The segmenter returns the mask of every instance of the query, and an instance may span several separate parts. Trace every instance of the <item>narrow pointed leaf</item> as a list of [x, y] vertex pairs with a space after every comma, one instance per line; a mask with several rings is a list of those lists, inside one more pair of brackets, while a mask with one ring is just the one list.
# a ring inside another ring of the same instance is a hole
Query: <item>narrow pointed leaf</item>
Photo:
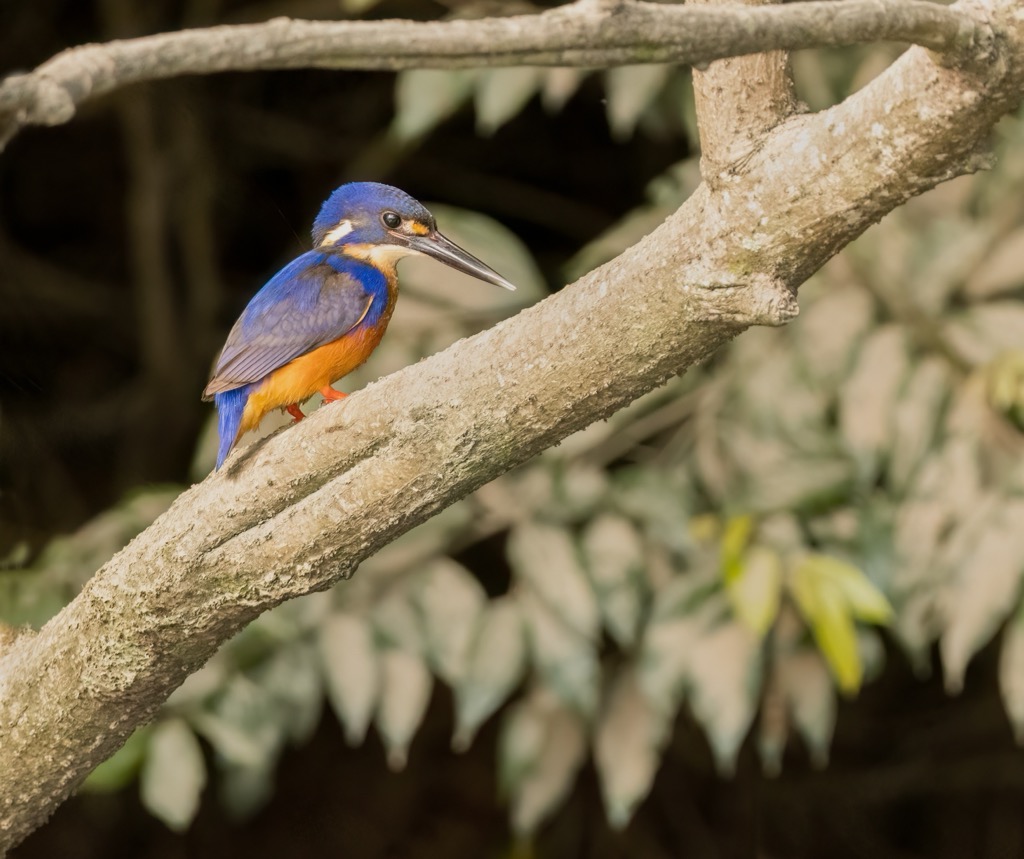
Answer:
[[643, 570], [645, 561], [643, 543], [634, 526], [624, 517], [604, 513], [592, 520], [583, 534], [582, 549], [606, 627], [622, 648], [631, 647], [636, 640], [645, 593]]
[[543, 726], [543, 742], [535, 751], [531, 759], [505, 763], [504, 759], [516, 753], [522, 754], [525, 742], [533, 731], [514, 726], [507, 731], [516, 741], [503, 737], [499, 753], [503, 760], [502, 769], [505, 773], [515, 772], [518, 778], [506, 782], [509, 794], [513, 830], [520, 836], [527, 836], [533, 833], [541, 822], [554, 811], [567, 795], [585, 755], [586, 745], [583, 722], [577, 715], [557, 703], [556, 699], [539, 692], [521, 703], [509, 717], [511, 721], [539, 720]]
[[389, 135], [402, 142], [411, 141], [423, 136], [450, 116], [464, 104], [470, 95], [475, 77], [472, 72], [460, 70], [413, 69], [400, 72], [396, 78], [395, 101], [395, 116], [389, 131]]
[[376, 724], [387, 749], [387, 759], [389, 767], [396, 771], [403, 769], [406, 763], [409, 745], [425, 714], [434, 680], [421, 657], [398, 649], [388, 649], [381, 654], [382, 674], [382, 688], [376, 718]]
[[529, 647], [532, 661], [548, 686], [569, 706], [586, 716], [593, 713], [597, 705], [600, 670], [594, 643], [566, 624], [563, 619], [550, 610], [547, 604], [530, 591], [524, 591], [520, 598], [527, 624]]
[[380, 670], [371, 625], [363, 618], [345, 612], [328, 617], [319, 630], [318, 643], [324, 670], [328, 698], [345, 731], [346, 741], [351, 745], [358, 745], [363, 741], [377, 702], [380, 685]]
[[889, 446], [892, 437], [894, 408], [906, 376], [909, 359], [907, 336], [901, 327], [891, 324], [879, 328], [868, 337], [860, 351], [853, 371], [841, 389], [839, 401], [839, 420], [841, 436], [850, 450], [866, 467], [873, 468], [881, 452]]
[[463, 674], [472, 637], [486, 599], [483, 589], [474, 577], [462, 566], [447, 558], [440, 558], [428, 565], [416, 582], [415, 601], [421, 616], [427, 657], [438, 676], [453, 687]]
[[643, 113], [652, 103], [664, 85], [672, 70], [672, 66], [649, 64], [645, 65], [622, 66], [609, 69], [605, 74], [607, 94], [607, 110], [608, 120], [613, 136], [619, 140], [628, 139], [632, 134]]
[[614, 683], [599, 720], [595, 738], [595, 761], [599, 775], [606, 812], [612, 827], [622, 828], [628, 823], [636, 807], [649, 791], [661, 759], [660, 752], [666, 737], [669, 721], [664, 713], [654, 708], [643, 694], [633, 668], [628, 666], [620, 672]]
[[743, 564], [743, 557], [754, 530], [754, 518], [748, 515], [731, 517], [726, 523], [721, 541], [721, 576], [728, 585], [742, 574]]
[[453, 742], [454, 747], [460, 750], [468, 748], [478, 728], [506, 699], [522, 678], [526, 662], [526, 639], [521, 609], [512, 597], [502, 597], [492, 602], [480, 616], [470, 650], [466, 668], [455, 688], [456, 704], [456, 726]]
[[946, 601], [948, 625], [940, 641], [940, 648], [948, 690], [955, 692], [961, 688], [966, 667], [972, 656], [989, 641], [1007, 615], [1018, 603], [1024, 571], [1024, 501], [998, 498], [998, 503], [992, 507], [991, 516], [979, 517], [982, 533], [974, 540], [967, 541], [955, 567], [955, 574]]
[[835, 691], [828, 669], [820, 654], [805, 648], [789, 652], [779, 658], [777, 668], [785, 704], [791, 715], [793, 726], [801, 736], [809, 749], [812, 762], [819, 767], [827, 765], [837, 712], [837, 705]]
[[752, 631], [760, 637], [766, 633], [774, 621], [779, 609], [783, 576], [782, 562], [777, 552], [764, 546], [754, 546], [743, 555], [738, 573], [733, 573], [732, 578], [727, 581], [727, 593], [738, 618]]
[[178, 833], [188, 828], [198, 810], [202, 791], [206, 783], [206, 767], [201, 748], [192, 730], [182, 718], [172, 718], [160, 722], [153, 730], [149, 742], [147, 755], [141, 771], [140, 786], [141, 799], [146, 809]]
[[526, 523], [514, 529], [509, 538], [507, 552], [510, 563], [519, 579], [529, 584], [530, 588], [548, 608], [575, 632], [589, 640], [596, 638], [599, 628], [600, 616], [596, 597], [584, 570], [574, 542], [565, 529], [538, 523]]
[[814, 574], [832, 581], [839, 589], [853, 616], [858, 619], [870, 623], [886, 624], [892, 617], [892, 608], [888, 601], [861, 570], [852, 565], [832, 556], [820, 554], [810, 554], [803, 563], [813, 566]]
[[543, 69], [536, 67], [521, 66], [517, 67], [504, 67], [481, 70], [477, 79], [475, 94], [476, 120], [477, 132], [483, 136], [489, 136], [518, 114], [543, 85], [545, 75]]
[[695, 716], [703, 725], [720, 771], [728, 775], [734, 772], [736, 757], [753, 719], [759, 698], [763, 671], [760, 643], [757, 636], [739, 623], [726, 623], [710, 628], [695, 644], [689, 669], [690, 690], [689, 701]]
[[257, 680], [279, 702], [285, 728], [292, 742], [300, 744], [308, 740], [319, 723], [322, 711], [324, 693], [322, 676], [318, 657], [313, 645], [306, 642], [296, 642], [278, 650], [256, 673]]

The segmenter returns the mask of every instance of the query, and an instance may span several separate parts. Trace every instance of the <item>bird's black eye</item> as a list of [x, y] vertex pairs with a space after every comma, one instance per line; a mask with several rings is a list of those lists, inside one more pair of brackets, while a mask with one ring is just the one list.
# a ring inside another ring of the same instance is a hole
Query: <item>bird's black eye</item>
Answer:
[[401, 224], [402, 220], [400, 216], [396, 213], [391, 211], [387, 211], [382, 214], [381, 219], [383, 224], [390, 229], [396, 229]]

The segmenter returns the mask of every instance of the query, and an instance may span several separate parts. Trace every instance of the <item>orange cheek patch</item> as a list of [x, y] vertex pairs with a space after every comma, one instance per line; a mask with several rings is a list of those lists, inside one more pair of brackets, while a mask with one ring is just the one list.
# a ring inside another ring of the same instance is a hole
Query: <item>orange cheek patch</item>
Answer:
[[417, 235], [424, 236], [430, 232], [428, 227], [423, 223], [415, 221], [410, 221], [409, 228], [411, 232]]

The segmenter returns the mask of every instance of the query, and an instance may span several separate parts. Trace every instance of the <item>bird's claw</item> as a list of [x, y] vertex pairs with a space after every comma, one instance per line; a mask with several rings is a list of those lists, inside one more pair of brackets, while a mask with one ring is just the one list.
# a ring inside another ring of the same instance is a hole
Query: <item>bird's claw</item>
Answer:
[[336, 390], [329, 385], [320, 389], [320, 392], [325, 402], [333, 402], [341, 400], [348, 396], [346, 394]]

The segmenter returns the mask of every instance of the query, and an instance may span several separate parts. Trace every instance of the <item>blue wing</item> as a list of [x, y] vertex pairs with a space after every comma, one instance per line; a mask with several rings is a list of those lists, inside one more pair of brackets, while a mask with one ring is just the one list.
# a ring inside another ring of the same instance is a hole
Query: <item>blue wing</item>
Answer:
[[374, 297], [351, 272], [331, 264], [331, 257], [320, 252], [311, 251], [299, 257], [279, 271], [254, 297], [233, 327], [217, 361], [212, 377], [203, 394], [203, 399], [210, 400], [216, 394], [235, 389], [259, 380], [294, 359], [318, 347], [341, 337], [364, 318]]

